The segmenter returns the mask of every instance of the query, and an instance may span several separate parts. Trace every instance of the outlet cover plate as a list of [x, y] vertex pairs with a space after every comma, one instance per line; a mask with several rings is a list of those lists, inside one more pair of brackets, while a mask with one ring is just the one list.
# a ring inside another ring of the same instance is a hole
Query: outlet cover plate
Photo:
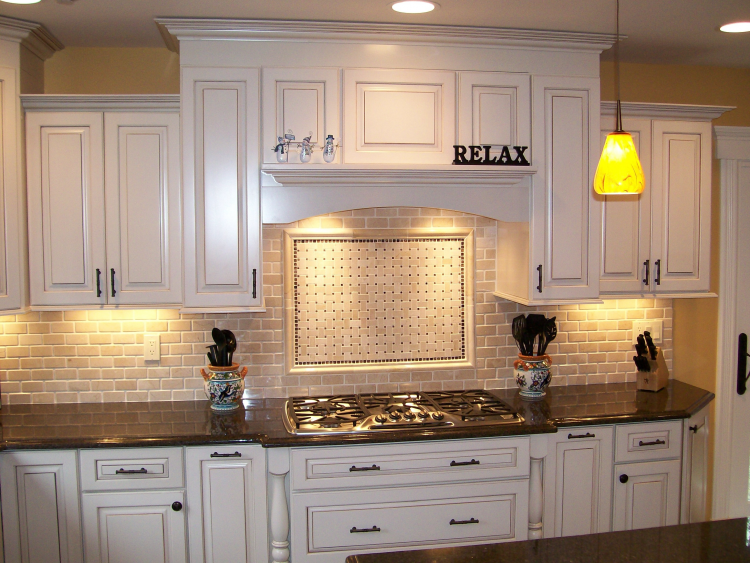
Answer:
[[148, 334], [144, 336], [144, 359], [148, 361], [156, 361], [160, 360], [160, 334]]
[[637, 337], [645, 331], [649, 331], [651, 335], [652, 339], [655, 344], [660, 344], [662, 340], [663, 320], [659, 319], [654, 319], [650, 320], [633, 320], [632, 343], [637, 343]]

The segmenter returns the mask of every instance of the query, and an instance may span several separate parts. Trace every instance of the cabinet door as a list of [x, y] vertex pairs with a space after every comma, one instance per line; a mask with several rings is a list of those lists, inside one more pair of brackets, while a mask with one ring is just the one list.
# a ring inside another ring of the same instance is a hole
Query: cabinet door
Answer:
[[679, 524], [680, 502], [680, 474], [681, 464], [680, 460], [673, 460], [615, 465], [614, 477], [613, 531], [628, 530], [673, 525]]
[[31, 305], [98, 305], [106, 303], [107, 295], [104, 287], [106, 272], [103, 172], [102, 113], [71, 113], [31, 112], [26, 116], [27, 136], [27, 167], [29, 214], [29, 265]]
[[709, 413], [710, 408], [706, 407], [684, 422], [685, 428], [683, 452], [683, 477], [681, 519], [682, 524], [706, 521], [707, 513], [708, 467]]
[[179, 119], [179, 113], [112, 113], [104, 115], [105, 147], [105, 175], [107, 247], [107, 296], [109, 304], [165, 304], [181, 302], [181, 264]]
[[190, 540], [190, 560], [208, 563], [243, 562], [261, 563], [268, 560], [265, 470], [265, 451], [259, 446], [218, 446], [187, 448], [188, 517]]
[[78, 488], [76, 453], [72, 451], [56, 451], [52, 452], [7, 452], [0, 454], [0, 480], [2, 484], [2, 517], [5, 558], [8, 562], [31, 563], [79, 563], [83, 561]]
[[216, 310], [247, 309], [262, 306], [262, 278], [259, 179], [259, 117], [258, 70], [247, 68], [219, 69], [185, 68], [182, 75], [184, 234], [184, 304], [186, 308], [201, 307]]
[[86, 563], [186, 563], [186, 547], [184, 510], [173, 510], [173, 502], [184, 503], [184, 491], [166, 491], [105, 493], [82, 494], [82, 510], [85, 545]]
[[558, 537], [605, 532], [610, 530], [613, 427], [593, 427], [565, 428], [551, 436], [549, 453], [545, 461], [545, 537]]
[[592, 183], [598, 161], [600, 105], [598, 78], [533, 77], [533, 146], [534, 162], [540, 167], [532, 187], [531, 278], [531, 300], [556, 300], [598, 298], [601, 208], [594, 200]]
[[658, 293], [705, 292], [709, 290], [710, 279], [711, 167], [711, 124], [699, 122], [667, 121], [653, 121], [652, 199], [653, 205], [653, 235], [651, 256], [655, 264], [653, 289]]
[[[627, 118], [622, 120], [624, 129], [632, 135], [639, 156], [646, 180], [644, 192], [639, 195], [618, 195], [596, 196], [602, 207], [602, 224], [600, 286], [601, 293], [633, 295], [649, 292], [653, 278], [653, 264], [650, 259], [651, 217], [651, 124], [650, 119]], [[603, 147], [606, 136], [614, 130], [615, 125], [613, 116], [602, 117], [602, 126], [600, 147]]]

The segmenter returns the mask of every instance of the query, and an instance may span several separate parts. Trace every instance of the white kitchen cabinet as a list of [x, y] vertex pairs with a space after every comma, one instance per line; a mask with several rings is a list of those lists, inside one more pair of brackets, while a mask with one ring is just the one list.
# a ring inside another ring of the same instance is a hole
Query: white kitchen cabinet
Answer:
[[214, 447], [190, 447], [186, 449], [187, 487], [188, 494], [187, 513], [190, 542], [190, 560], [194, 562], [217, 563], [231, 562], [262, 563], [268, 561], [265, 452], [261, 446], [221, 445]]
[[259, 71], [253, 68], [210, 68], [192, 67], [183, 69], [182, 74], [184, 274], [184, 305], [186, 309], [197, 308], [230, 311], [259, 309], [263, 305], [262, 288], [259, 145]]
[[674, 460], [643, 462], [621, 464], [615, 465], [612, 531], [629, 530], [678, 524], [680, 515], [680, 494], [681, 464], [679, 459]]
[[0, 454], [0, 481], [2, 485], [2, 523], [5, 560], [9, 562], [30, 563], [81, 563], [83, 559], [80, 519], [76, 451], [22, 451], [4, 452]]
[[185, 529], [184, 490], [167, 491], [84, 493], [81, 497], [86, 563], [124, 563], [129, 562], [158, 563], [183, 563], [187, 562]]
[[708, 468], [709, 408], [705, 407], [685, 422], [682, 457], [683, 461], [682, 476], [681, 513], [680, 523], [691, 523], [707, 521], [707, 491], [709, 486], [708, 475]]
[[[179, 191], [179, 115], [175, 112], [131, 111], [67, 111], [72, 107], [101, 106], [97, 99], [77, 100], [72, 106], [65, 97], [57, 101], [54, 96], [25, 96], [27, 137], [27, 162], [29, 205], [29, 258], [31, 305], [42, 307], [177, 304], [181, 302], [181, 255]], [[118, 108], [137, 109], [137, 96]]]
[[545, 537], [558, 537], [605, 532], [610, 531], [612, 458], [613, 448], [613, 428], [609, 426], [585, 426], [564, 428], [549, 437], [549, 452], [545, 462], [545, 512], [544, 517]]

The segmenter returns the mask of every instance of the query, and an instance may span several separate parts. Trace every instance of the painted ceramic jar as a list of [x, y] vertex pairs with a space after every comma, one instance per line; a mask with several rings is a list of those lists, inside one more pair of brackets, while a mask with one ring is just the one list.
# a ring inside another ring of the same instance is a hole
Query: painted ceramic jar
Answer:
[[526, 399], [536, 399], [545, 396], [545, 391], [549, 384], [551, 379], [551, 359], [548, 355], [536, 356], [526, 356], [519, 354], [518, 359], [514, 363], [514, 374], [516, 382], [520, 390], [519, 394]]
[[235, 364], [225, 367], [207, 366], [208, 372], [201, 368], [201, 373], [204, 379], [204, 388], [207, 395], [211, 402], [211, 409], [218, 412], [223, 412], [232, 411], [240, 407], [244, 389], [244, 378], [248, 371], [246, 366], [239, 370], [239, 364]]

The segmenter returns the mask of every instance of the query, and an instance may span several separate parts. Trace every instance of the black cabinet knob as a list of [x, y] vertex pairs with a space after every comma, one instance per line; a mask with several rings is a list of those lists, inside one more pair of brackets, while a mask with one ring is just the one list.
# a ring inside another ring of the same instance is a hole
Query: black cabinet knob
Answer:
[[183, 506], [181, 502], [177, 501], [174, 501], [171, 506], [174, 511], [178, 511], [182, 510]]
[[623, 474], [619, 476], [619, 481], [624, 484], [625, 483], [627, 483], [629, 479], [628, 475], [624, 474]]

